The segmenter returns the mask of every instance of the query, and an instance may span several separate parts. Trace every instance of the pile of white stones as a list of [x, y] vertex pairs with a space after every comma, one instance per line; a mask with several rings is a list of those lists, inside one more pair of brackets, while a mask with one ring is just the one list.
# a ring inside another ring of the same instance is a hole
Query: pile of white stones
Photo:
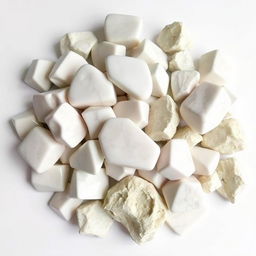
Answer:
[[[35, 189], [42, 192], [49, 191], [55, 192], [49, 203], [50, 208], [63, 218], [69, 221], [76, 212], [80, 234], [90, 234], [102, 237], [107, 233], [114, 220], [123, 224], [137, 243], [142, 243], [151, 239], [159, 227], [166, 222], [176, 233], [181, 234], [200, 218], [206, 209], [204, 194], [215, 191], [234, 203], [244, 183], [239, 162], [232, 154], [244, 149], [244, 138], [238, 121], [228, 114], [235, 98], [226, 85], [231, 74], [228, 61], [221, 51], [215, 50], [201, 56], [197, 72], [190, 54], [191, 41], [182, 23], [176, 22], [164, 27], [157, 37], [156, 44], [150, 40], [142, 38], [143, 24], [141, 18], [129, 15], [111, 14], [106, 17], [104, 27], [105, 41], [99, 42], [92, 32], [75, 32], [66, 34], [60, 41], [61, 56], [56, 62], [41, 59], [33, 60], [26, 75], [25, 82], [40, 93], [33, 96], [33, 108], [12, 118], [14, 128], [22, 141], [18, 147], [19, 153], [31, 168], [31, 182]], [[109, 177], [117, 182], [110, 188]], [[222, 159], [222, 155], [232, 155]]]

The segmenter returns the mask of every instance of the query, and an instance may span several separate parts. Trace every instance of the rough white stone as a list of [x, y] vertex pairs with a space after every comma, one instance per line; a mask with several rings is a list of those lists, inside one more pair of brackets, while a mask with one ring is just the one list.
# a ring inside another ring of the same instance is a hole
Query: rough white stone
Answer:
[[112, 178], [118, 181], [119, 181], [125, 177], [129, 175], [133, 175], [135, 172], [136, 171], [135, 168], [124, 167], [120, 166], [114, 165], [111, 164], [106, 161], [105, 162], [106, 174]]
[[209, 193], [213, 192], [220, 188], [222, 185], [221, 181], [216, 171], [211, 175], [201, 175], [197, 176], [197, 178], [201, 184], [202, 188], [203, 188], [204, 192]]
[[170, 57], [169, 65], [169, 69], [171, 72], [179, 70], [183, 70], [187, 71], [189, 70], [193, 70], [195, 69], [193, 60], [191, 54], [187, 51], [181, 51], [174, 54]]

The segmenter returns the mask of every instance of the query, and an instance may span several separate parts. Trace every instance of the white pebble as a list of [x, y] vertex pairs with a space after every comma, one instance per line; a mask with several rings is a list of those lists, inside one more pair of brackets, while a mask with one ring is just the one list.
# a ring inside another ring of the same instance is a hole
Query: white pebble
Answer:
[[119, 181], [125, 177], [129, 175], [134, 175], [135, 171], [136, 171], [135, 168], [124, 167], [111, 164], [106, 161], [105, 162], [106, 174], [112, 178], [118, 181]]
[[172, 55], [169, 62], [169, 69], [171, 72], [179, 70], [185, 70], [185, 71], [189, 70], [193, 70], [195, 69], [193, 60], [191, 54], [187, 51], [181, 51]]
[[76, 147], [72, 148], [71, 148], [67, 146], [65, 146], [65, 149], [63, 153], [60, 158], [61, 163], [64, 164], [69, 164], [69, 159], [73, 152], [77, 150], [81, 145], [79, 143]]

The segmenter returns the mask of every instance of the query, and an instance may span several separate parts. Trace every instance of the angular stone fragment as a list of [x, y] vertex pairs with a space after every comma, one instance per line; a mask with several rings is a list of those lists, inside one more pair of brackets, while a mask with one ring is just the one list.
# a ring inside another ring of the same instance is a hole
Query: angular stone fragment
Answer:
[[171, 72], [179, 70], [185, 70], [183, 71], [193, 70], [195, 69], [193, 60], [191, 54], [187, 51], [181, 51], [172, 55], [169, 62], [169, 69]]
[[231, 154], [242, 150], [245, 149], [245, 141], [244, 134], [239, 122], [236, 119], [232, 118], [227, 118], [229, 119], [224, 119], [216, 128], [205, 134], [204, 134], [202, 143], [200, 144], [204, 147], [206, 147], [217, 151], [221, 153], [222, 154]]
[[179, 123], [179, 117], [177, 105], [169, 95], [166, 95], [155, 101], [151, 104], [150, 114], [149, 115], [149, 123], [147, 127], [145, 128], [145, 132], [155, 141], [161, 141], [170, 140], [174, 135], [176, 131], [176, 129]]
[[152, 239], [157, 229], [166, 221], [166, 208], [160, 196], [152, 184], [136, 176], [128, 176], [118, 183], [109, 189], [103, 204], [105, 210], [117, 221], [123, 224], [129, 232], [133, 240], [139, 244], [143, 243]]
[[201, 175], [197, 176], [197, 178], [201, 184], [204, 191], [204, 192], [209, 193], [213, 192], [221, 187], [222, 185], [221, 181], [216, 171], [211, 175]]
[[109, 164], [106, 160], [105, 162], [106, 174], [112, 178], [118, 181], [119, 181], [125, 177], [134, 174], [136, 170], [135, 168], [124, 167], [111, 164]]
[[60, 158], [61, 163], [64, 164], [69, 164], [69, 159], [70, 157], [73, 153], [74, 152], [82, 145], [80, 144], [79, 143], [76, 147], [72, 148], [71, 148], [67, 146], [66, 146], [64, 151]]

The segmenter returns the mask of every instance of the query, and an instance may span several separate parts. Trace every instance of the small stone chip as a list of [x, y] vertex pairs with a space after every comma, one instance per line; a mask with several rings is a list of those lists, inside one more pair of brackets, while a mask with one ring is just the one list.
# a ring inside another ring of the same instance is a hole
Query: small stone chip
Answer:
[[203, 175], [197, 176], [197, 178], [201, 184], [202, 188], [205, 191], [203, 192], [209, 193], [213, 192], [221, 187], [222, 185], [221, 181], [217, 173], [217, 172], [212, 173], [214, 174], [207, 176], [209, 175]]

